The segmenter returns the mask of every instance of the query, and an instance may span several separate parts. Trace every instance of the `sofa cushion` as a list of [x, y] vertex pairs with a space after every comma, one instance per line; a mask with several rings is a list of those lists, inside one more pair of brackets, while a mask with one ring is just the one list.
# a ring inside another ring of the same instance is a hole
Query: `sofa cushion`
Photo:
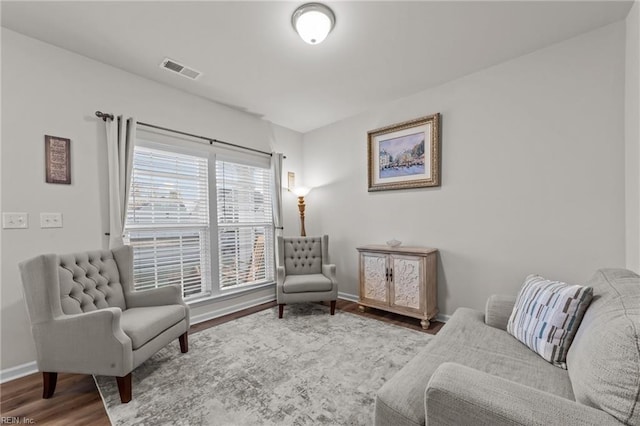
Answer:
[[309, 274], [307, 275], [292, 275], [286, 276], [283, 286], [283, 292], [287, 293], [323, 292], [332, 290], [332, 284], [331, 280], [322, 274]]
[[586, 405], [603, 410], [625, 424], [640, 425], [640, 276], [630, 271], [622, 269], [603, 269], [596, 272], [587, 285], [593, 286], [594, 296], [591, 305], [586, 312], [567, 355], [567, 366], [576, 400]]
[[507, 332], [523, 343], [546, 360], [559, 367], [566, 368], [565, 360], [567, 352], [584, 314], [592, 298], [593, 288], [547, 280], [537, 275], [528, 275], [518, 296], [507, 325]]
[[164, 306], [141, 307], [128, 309], [122, 312], [121, 321], [121, 326], [123, 330], [132, 341], [132, 349], [136, 350], [169, 328], [186, 318], [186, 308], [182, 305], [166, 305]]
[[377, 395], [375, 411], [376, 425], [425, 425], [424, 394], [428, 381], [437, 368], [444, 362], [452, 362], [460, 364], [568, 399], [574, 400], [571, 384], [567, 372], [550, 364], [506, 332], [484, 324], [484, 313], [466, 308], [459, 308], [445, 325], [426, 347], [380, 389]]

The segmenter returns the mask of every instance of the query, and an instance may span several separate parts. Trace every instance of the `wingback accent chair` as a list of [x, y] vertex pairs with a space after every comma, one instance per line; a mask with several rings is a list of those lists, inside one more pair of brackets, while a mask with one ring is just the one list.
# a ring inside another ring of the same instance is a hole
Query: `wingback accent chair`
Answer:
[[24, 294], [36, 347], [38, 369], [43, 372], [43, 398], [53, 397], [58, 372], [116, 376], [122, 403], [131, 401], [131, 371], [174, 339], [178, 339], [182, 353], [188, 352], [189, 307], [184, 303], [179, 286], [169, 286], [143, 291], [134, 291], [133, 254], [131, 247], [125, 246], [112, 250], [93, 251], [66, 255], [45, 254], [23, 262], [19, 265], [24, 289]]
[[279, 318], [283, 317], [284, 305], [290, 303], [330, 301], [331, 308], [331, 315], [334, 315], [338, 289], [336, 277], [336, 268], [334, 264], [329, 264], [328, 243], [328, 235], [320, 237], [298, 237], [286, 238], [279, 236], [278, 240], [277, 295], [277, 302], [279, 306]]

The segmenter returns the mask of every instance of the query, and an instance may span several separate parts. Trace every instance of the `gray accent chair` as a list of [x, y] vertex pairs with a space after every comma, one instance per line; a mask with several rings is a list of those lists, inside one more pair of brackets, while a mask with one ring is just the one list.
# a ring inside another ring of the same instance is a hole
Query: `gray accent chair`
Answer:
[[156, 352], [175, 339], [179, 339], [182, 354], [188, 352], [189, 307], [183, 302], [180, 286], [169, 286], [143, 291], [134, 291], [133, 252], [131, 247], [125, 246], [112, 250], [92, 251], [67, 255], [45, 254], [20, 263], [24, 294], [36, 347], [38, 368], [43, 374], [43, 398], [53, 397], [58, 372], [112, 376], [116, 377], [122, 403], [131, 401], [131, 372]]
[[277, 237], [278, 251], [277, 284], [277, 301], [279, 308], [279, 318], [283, 317], [284, 305], [292, 303], [330, 301], [330, 313], [334, 316], [338, 289], [335, 264], [329, 264], [328, 243], [328, 235], [320, 237]]

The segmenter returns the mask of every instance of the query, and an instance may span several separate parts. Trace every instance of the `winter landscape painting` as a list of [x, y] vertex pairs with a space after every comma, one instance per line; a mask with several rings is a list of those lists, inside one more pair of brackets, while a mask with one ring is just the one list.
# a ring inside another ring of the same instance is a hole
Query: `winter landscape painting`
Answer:
[[425, 136], [423, 132], [408, 135], [380, 141], [379, 146], [379, 177], [385, 178], [412, 175], [423, 175], [425, 171], [425, 156], [424, 154]]
[[369, 182], [369, 191], [373, 191], [424, 187], [440, 185], [440, 154], [439, 113], [429, 116], [389, 126], [368, 132]]

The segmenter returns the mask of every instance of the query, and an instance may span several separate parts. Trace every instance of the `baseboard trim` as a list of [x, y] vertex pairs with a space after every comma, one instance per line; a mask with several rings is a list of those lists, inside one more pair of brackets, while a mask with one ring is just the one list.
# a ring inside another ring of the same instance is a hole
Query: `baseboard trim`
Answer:
[[341, 299], [347, 300], [348, 301], [357, 302], [359, 301], [359, 297], [356, 295], [351, 294], [342, 292], [338, 292], [338, 297]]
[[38, 372], [37, 364], [35, 360], [27, 363], [13, 367], [8, 368], [0, 371], [0, 383], [5, 383], [28, 375], [33, 374]]
[[450, 315], [440, 314], [438, 314], [435, 319], [437, 321], [445, 323], [452, 317]]
[[200, 323], [226, 315], [233, 313], [265, 303], [267, 303], [276, 300], [275, 295], [268, 295], [260, 298], [217, 309], [191, 317], [191, 325]]

